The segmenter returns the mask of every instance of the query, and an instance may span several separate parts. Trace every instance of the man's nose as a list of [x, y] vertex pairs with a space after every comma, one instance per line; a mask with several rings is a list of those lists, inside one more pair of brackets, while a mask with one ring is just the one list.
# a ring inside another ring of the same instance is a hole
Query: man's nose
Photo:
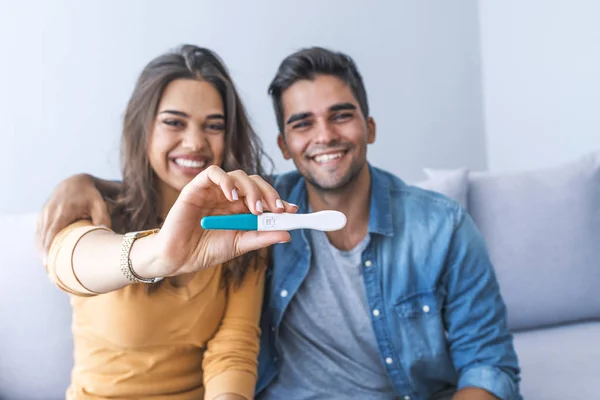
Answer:
[[334, 126], [327, 121], [323, 119], [319, 119], [316, 125], [316, 141], [320, 143], [329, 143], [338, 140], [339, 136], [337, 131]]

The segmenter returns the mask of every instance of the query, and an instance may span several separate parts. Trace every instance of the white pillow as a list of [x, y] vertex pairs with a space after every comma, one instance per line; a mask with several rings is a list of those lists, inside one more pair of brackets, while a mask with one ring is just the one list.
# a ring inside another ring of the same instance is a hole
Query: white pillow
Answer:
[[424, 171], [427, 179], [414, 184], [414, 186], [427, 190], [439, 193], [455, 201], [466, 209], [468, 196], [468, 168], [450, 169], [438, 169], [440, 170], [426, 168]]

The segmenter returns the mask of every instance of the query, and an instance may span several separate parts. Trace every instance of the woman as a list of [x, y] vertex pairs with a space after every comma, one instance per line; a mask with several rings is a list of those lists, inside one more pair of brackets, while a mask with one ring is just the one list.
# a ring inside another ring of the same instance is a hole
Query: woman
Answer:
[[62, 230], [52, 243], [47, 262], [49, 276], [62, 289], [70, 293], [73, 312], [74, 366], [67, 399], [143, 398], [162, 399], [252, 399], [256, 377], [259, 329], [265, 262], [255, 251], [290, 238], [288, 232], [268, 232], [204, 231], [199, 224], [204, 215], [249, 212], [296, 212], [296, 207], [282, 201], [272, 187], [259, 177], [262, 173], [260, 143], [249, 124], [243, 107], [227, 71], [216, 55], [209, 50], [192, 46], [184, 46], [178, 51], [163, 55], [150, 62], [142, 72], [126, 110], [122, 140], [123, 181], [121, 194], [112, 208], [112, 229], [94, 225], [89, 221], [79, 221]]

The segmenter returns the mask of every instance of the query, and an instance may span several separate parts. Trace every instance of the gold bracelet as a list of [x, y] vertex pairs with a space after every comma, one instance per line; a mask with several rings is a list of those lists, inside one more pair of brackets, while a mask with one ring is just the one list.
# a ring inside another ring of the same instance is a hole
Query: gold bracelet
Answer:
[[130, 251], [135, 240], [157, 233], [159, 229], [150, 230], [126, 233], [123, 238], [120, 259], [120, 267], [123, 274], [128, 280], [137, 283], [148, 283], [146, 284], [155, 283], [161, 281], [164, 277], [144, 278], [137, 275], [133, 269], [130, 257]]

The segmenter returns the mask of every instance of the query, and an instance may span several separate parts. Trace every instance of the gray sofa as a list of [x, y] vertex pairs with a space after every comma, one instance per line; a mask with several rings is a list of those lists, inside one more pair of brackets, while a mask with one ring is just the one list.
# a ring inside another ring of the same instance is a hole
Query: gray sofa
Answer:
[[[600, 293], [600, 155], [596, 152], [564, 165], [539, 170], [497, 174], [460, 169], [452, 170], [426, 170], [427, 180], [416, 185], [443, 193], [466, 206], [486, 239], [509, 312], [509, 319], [522, 369], [522, 393], [527, 400], [581, 400], [600, 399], [596, 389], [600, 381]], [[2, 255], [0, 289], [0, 400], [61, 399], [68, 384], [72, 360], [69, 298], [49, 282], [34, 252], [33, 242], [36, 214], [0, 216], [0, 251]]]
[[536, 170], [500, 173], [474, 172], [465, 169], [445, 170], [426, 170], [427, 180], [416, 185], [444, 193], [466, 207], [485, 238], [508, 310], [509, 325], [513, 333], [522, 371], [522, 394], [526, 400], [585, 400], [600, 399], [600, 367], [597, 362], [600, 358], [600, 152], [594, 152], [564, 164]]

